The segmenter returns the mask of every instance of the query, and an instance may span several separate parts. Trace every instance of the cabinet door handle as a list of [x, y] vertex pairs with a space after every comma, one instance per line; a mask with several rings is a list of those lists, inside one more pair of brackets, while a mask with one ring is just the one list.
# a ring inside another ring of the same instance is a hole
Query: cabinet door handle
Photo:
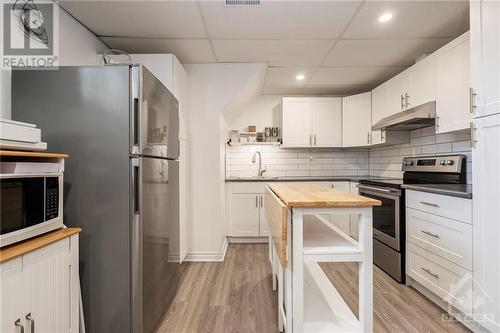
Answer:
[[404, 107], [404, 102], [403, 104], [404, 98], [402, 94], [400, 95], [401, 101], [400, 100], [401, 107], [401, 111]]
[[475, 110], [477, 106], [475, 104], [475, 98], [477, 95], [474, 91], [474, 90], [471, 86], [470, 91], [470, 113], [475, 113]]
[[367, 136], [367, 144], [370, 144], [370, 134], [368, 131]]
[[440, 239], [440, 236], [437, 234], [435, 234], [429, 231], [423, 230], [420, 231], [425, 234], [435, 238]]
[[405, 108], [408, 108], [409, 104], [410, 106], [409, 97], [410, 97], [406, 92], [405, 94]]
[[474, 148], [475, 148], [475, 145], [478, 141], [476, 136], [477, 128], [475, 127], [473, 122], [471, 122], [470, 125], [470, 135], [471, 147]]
[[431, 203], [424, 201], [419, 202], [424, 205], [426, 205], [434, 207], [439, 208], [439, 205], [437, 204]]
[[31, 315], [31, 313], [28, 313], [25, 318], [30, 322], [30, 332], [33, 333], [35, 332], [35, 321]]
[[309, 139], [310, 146], [312, 146], [312, 134], [310, 134]]
[[430, 269], [422, 267], [421, 268], [422, 270], [432, 276], [437, 279], [439, 279], [439, 275], [435, 273], [433, 273]]
[[263, 207], [263, 197], [261, 194], [260, 199], [260, 207]]
[[19, 319], [18, 318], [15, 322], [15, 326], [21, 327], [20, 328], [20, 333], [24, 333], [24, 327], [21, 323], [21, 320]]
[[258, 196], [255, 196], [255, 207], [258, 208], [259, 207], [258, 200]]
[[314, 146], [318, 145], [317, 144], [317, 138], [315, 133], [314, 135]]
[[435, 125], [436, 129], [440, 127], [440, 118], [441, 117], [437, 116], [435, 118]]
[[385, 131], [386, 130], [381, 129], [380, 131], [380, 135], [381, 141], [384, 141], [385, 139], [384, 135]]

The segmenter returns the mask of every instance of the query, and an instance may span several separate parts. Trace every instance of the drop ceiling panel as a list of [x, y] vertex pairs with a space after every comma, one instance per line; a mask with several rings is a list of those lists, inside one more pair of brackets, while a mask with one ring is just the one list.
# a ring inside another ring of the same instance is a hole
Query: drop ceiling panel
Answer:
[[167, 38], [205, 38], [206, 34], [203, 26], [203, 22], [197, 5], [195, 1], [62, 1], [62, 6], [82, 23], [99, 36], [121, 36], [154, 38], [158, 37]]
[[101, 39], [111, 47], [120, 49], [130, 53], [171, 53], [175, 54], [181, 63], [203, 63], [216, 62], [214, 57], [208, 40], [198, 39], [151, 39], [137, 38], [115, 37], [102, 37]]
[[333, 41], [319, 40], [301, 40], [303, 41], [291, 40], [219, 40], [215, 39], [213, 43], [215, 53], [219, 61], [224, 62], [268, 62], [272, 66], [318, 66], [333, 44]]
[[405, 68], [395, 67], [319, 67], [314, 73], [308, 83], [309, 85], [318, 86], [324, 85], [333, 86], [345, 86], [362, 85], [366, 86], [371, 85], [375, 85], [384, 81], [394, 76]]
[[339, 36], [361, 3], [356, 1], [263, 1], [261, 6], [225, 6], [223, 1], [199, 1], [207, 25], [208, 33], [210, 38], [245, 39], [331, 39]]
[[[376, 39], [397, 38], [428, 38], [426, 37], [443, 38], [455, 37], [468, 30], [468, 1], [368, 1], [362, 7], [349, 27], [343, 35], [344, 38]], [[385, 12], [391, 12], [393, 15], [393, 19], [385, 23], [378, 23], [378, 17]]]
[[[274, 86], [284, 86], [282, 85], [291, 86], [296, 86], [303, 87], [312, 75], [313, 69], [311, 68], [285, 67], [269, 67], [266, 74], [265, 85]], [[304, 74], [305, 76], [304, 80], [299, 81], [295, 78], [297, 74]]]
[[415, 60], [422, 55], [431, 53], [450, 41], [450, 39], [404, 39], [400, 40], [342, 40], [338, 42], [322, 64], [324, 66], [409, 66], [415, 63]]

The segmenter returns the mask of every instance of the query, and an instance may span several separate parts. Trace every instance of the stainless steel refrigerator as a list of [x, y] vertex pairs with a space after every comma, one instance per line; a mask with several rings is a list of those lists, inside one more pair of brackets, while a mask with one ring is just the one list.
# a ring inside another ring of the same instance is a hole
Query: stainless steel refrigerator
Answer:
[[178, 137], [179, 125], [178, 102], [165, 86], [142, 65], [116, 65], [100, 67], [60, 67], [56, 70], [14, 70], [12, 76], [12, 119], [38, 124], [42, 131], [42, 139], [47, 142], [50, 151], [68, 153], [70, 157], [66, 162], [64, 178], [64, 225], [81, 227], [80, 244], [80, 271], [84, 314], [87, 332], [151, 332], [160, 324], [176, 293], [179, 279], [179, 144]]

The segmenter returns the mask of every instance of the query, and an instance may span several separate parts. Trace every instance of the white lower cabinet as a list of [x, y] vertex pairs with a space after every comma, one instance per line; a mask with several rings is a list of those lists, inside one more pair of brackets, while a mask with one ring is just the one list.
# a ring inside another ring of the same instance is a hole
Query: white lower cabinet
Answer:
[[229, 185], [229, 192], [227, 197], [229, 208], [229, 218], [228, 216], [229, 226], [228, 235], [232, 237], [253, 237], [268, 236], [269, 232], [265, 218], [264, 199], [265, 182], [238, 182]]
[[15, 325], [16, 320], [21, 319], [24, 326], [24, 319], [22, 316], [23, 311], [22, 288], [22, 258], [17, 258], [1, 264], [0, 269], [0, 331], [6, 333], [18, 333], [20, 328]]
[[241, 194], [237, 193], [231, 195], [231, 223], [230, 236], [244, 237], [247, 236], [259, 236], [260, 219], [259, 202], [259, 195], [254, 193], [252, 194]]
[[79, 328], [78, 316], [79, 312], [78, 273], [78, 253], [78, 235], [74, 235], [0, 264], [0, 329], [1, 333], [17, 332], [77, 332]]
[[500, 271], [500, 176], [498, 170], [500, 162], [500, 114], [474, 119], [476, 131], [472, 153], [474, 163], [473, 182], [473, 234], [474, 239], [473, 254], [474, 280], [478, 287], [474, 291], [475, 309], [477, 316], [483, 316], [481, 323], [493, 332], [500, 332], [500, 285], [499, 281]]
[[471, 215], [472, 211], [472, 200], [437, 194], [406, 190], [406, 243], [407, 247], [406, 260], [406, 272], [407, 276], [438, 297], [452, 314], [457, 310], [467, 315], [472, 315], [472, 297], [473, 287], [472, 256], [473, 240]]

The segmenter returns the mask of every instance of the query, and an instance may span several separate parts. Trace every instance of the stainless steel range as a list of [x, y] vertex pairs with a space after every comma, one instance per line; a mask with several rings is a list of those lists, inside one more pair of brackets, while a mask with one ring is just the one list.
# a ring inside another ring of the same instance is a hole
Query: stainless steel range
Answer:
[[361, 179], [358, 186], [360, 195], [380, 200], [382, 205], [373, 207], [373, 251], [374, 263], [399, 282], [403, 283], [405, 279], [405, 201], [405, 192], [401, 185], [406, 184], [461, 184], [466, 183], [466, 155], [448, 155], [446, 156], [431, 156], [409, 157], [404, 158], [402, 163], [403, 179], [382, 178], [378, 179]]

